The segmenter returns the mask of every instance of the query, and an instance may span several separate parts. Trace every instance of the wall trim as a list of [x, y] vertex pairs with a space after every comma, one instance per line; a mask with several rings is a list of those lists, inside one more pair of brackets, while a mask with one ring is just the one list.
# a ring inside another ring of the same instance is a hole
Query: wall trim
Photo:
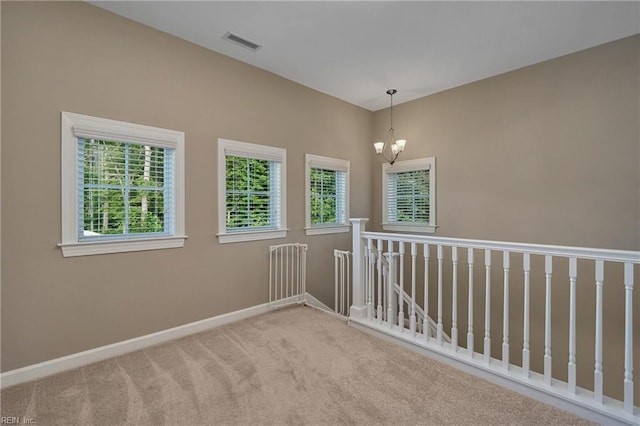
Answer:
[[268, 303], [254, 306], [224, 314], [149, 334], [61, 357], [9, 371], [0, 374], [0, 389], [34, 380], [80, 367], [93, 363], [180, 338], [201, 332], [233, 322], [266, 313], [275, 308]]

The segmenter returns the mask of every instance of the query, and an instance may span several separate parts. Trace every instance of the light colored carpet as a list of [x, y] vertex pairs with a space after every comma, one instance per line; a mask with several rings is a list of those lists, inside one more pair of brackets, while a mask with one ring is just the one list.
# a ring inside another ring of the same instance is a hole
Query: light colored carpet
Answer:
[[136, 425], [255, 424], [278, 425], [365, 424], [369, 425], [466, 424], [540, 424], [549, 425], [590, 424], [585, 420], [467, 374], [418, 354], [349, 327], [343, 322], [308, 307], [293, 307], [280, 310], [43, 379], [9, 388], [1, 392], [2, 415], [32, 418], [37, 425]]

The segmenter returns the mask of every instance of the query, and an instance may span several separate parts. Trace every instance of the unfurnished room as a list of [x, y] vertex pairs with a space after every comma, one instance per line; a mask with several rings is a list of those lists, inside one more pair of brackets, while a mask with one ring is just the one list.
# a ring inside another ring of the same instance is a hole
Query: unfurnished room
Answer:
[[0, 424], [71, 425], [425, 425], [640, 424], [640, 189], [640, 1], [468, 1], [1, 1], [0, 290]]

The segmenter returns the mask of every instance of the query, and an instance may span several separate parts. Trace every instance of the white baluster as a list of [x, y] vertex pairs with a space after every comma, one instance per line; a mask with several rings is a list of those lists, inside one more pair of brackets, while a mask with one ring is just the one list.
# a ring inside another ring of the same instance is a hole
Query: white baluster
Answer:
[[334, 307], [335, 314], [339, 314], [339, 301], [338, 297], [340, 293], [339, 294], [340, 282], [340, 274], [339, 263], [340, 259], [337, 248], [334, 251], [334, 277], [335, 289], [334, 302], [335, 300]]
[[568, 388], [569, 392], [575, 394], [576, 392], [576, 288], [577, 266], [577, 259], [572, 256], [569, 260], [570, 292], [569, 327], [569, 350], [568, 373]]
[[485, 289], [485, 323], [484, 346], [484, 352], [483, 356], [484, 360], [488, 363], [490, 362], [491, 353], [490, 330], [490, 292], [491, 280], [490, 276], [491, 266], [491, 251], [487, 249], [485, 251], [485, 282], [486, 280]]
[[603, 292], [604, 270], [604, 261], [600, 260], [596, 260], [595, 265], [596, 294], [595, 337], [595, 358], [594, 381], [594, 399], [599, 403], [603, 403], [603, 318], [603, 314], [602, 310], [603, 306]]
[[624, 263], [624, 270], [625, 306], [625, 348], [624, 371], [624, 410], [629, 413], [633, 414], [634, 410], [633, 383], [633, 302], [632, 298], [634, 265], [631, 263]]
[[424, 269], [424, 307], [423, 330], [424, 336], [426, 341], [428, 341], [431, 334], [431, 329], [429, 321], [429, 293], [428, 289], [429, 285], [429, 247], [428, 243], [423, 245]]
[[474, 256], [474, 252], [473, 248], [468, 248], [468, 267], [469, 271], [468, 298], [468, 322], [467, 343], [467, 347], [468, 355], [472, 358], [474, 351], [474, 341], [473, 318], [473, 305], [474, 301], [473, 292], [473, 274]]
[[[384, 309], [382, 310], [387, 313], [384, 317], [383, 321], [388, 322], [389, 320], [388, 315], [388, 300], [389, 296], [388, 292], [389, 284], [389, 271], [388, 267], [383, 267], [383, 305]], [[388, 254], [383, 254], [387, 259], [389, 258]]]
[[437, 341], [438, 345], [442, 345], [443, 330], [442, 307], [442, 287], [443, 273], [442, 269], [443, 263], [443, 249], [442, 245], [438, 245], [437, 248], [438, 275], [438, 302], [437, 325]]
[[373, 262], [374, 258], [373, 249], [373, 240], [369, 238], [367, 240], [367, 254], [368, 252], [367, 261], [367, 287], [368, 291], [367, 306], [367, 318], [370, 322], [373, 318], [374, 288], [374, 266]]
[[552, 256], [546, 254], [545, 259], [545, 337], [544, 360], [544, 380], [546, 384], [551, 385], [551, 370], [552, 366], [551, 349], [551, 291], [552, 269]]
[[452, 319], [451, 342], [452, 351], [457, 352], [458, 340], [457, 313], [457, 266], [458, 260], [457, 251], [457, 247], [453, 246], [452, 249], [452, 263], [453, 273], [452, 278], [453, 282], [452, 295]]
[[377, 314], [378, 324], [381, 324], [383, 319], [383, 295], [382, 284], [383, 280], [382, 269], [382, 255], [383, 251], [382, 244], [382, 240], [378, 239], [377, 242], [377, 258], [378, 296]]
[[530, 365], [530, 290], [530, 253], [524, 253], [523, 256], [524, 282], [524, 317], [523, 321], [524, 325], [523, 336], [523, 350], [522, 354], [523, 364], [523, 374], [525, 377], [529, 377]]
[[388, 289], [387, 288], [388, 299], [387, 320], [389, 328], [393, 328], [394, 320], [395, 322], [394, 303], [393, 295], [394, 293], [395, 271], [395, 263], [393, 255], [393, 241], [389, 240], [388, 243], [388, 260], [389, 270], [387, 283]]
[[410, 327], [411, 335], [415, 338], [416, 330], [416, 305], [415, 301], [416, 285], [416, 266], [417, 246], [415, 242], [411, 242], [411, 247], [412, 270], [411, 277], [411, 300], [410, 323]]
[[502, 364], [503, 368], [508, 370], [509, 366], [509, 276], [510, 260], [508, 251], [504, 251], [503, 254], [504, 286], [503, 303], [503, 332], [502, 355]]
[[398, 324], [400, 327], [400, 333], [404, 333], [404, 309], [403, 311], [404, 303], [404, 265], [405, 243], [403, 242], [399, 242], [399, 249], [400, 257], [399, 264], [400, 274], [398, 299], [398, 305], [399, 309], [398, 314]]

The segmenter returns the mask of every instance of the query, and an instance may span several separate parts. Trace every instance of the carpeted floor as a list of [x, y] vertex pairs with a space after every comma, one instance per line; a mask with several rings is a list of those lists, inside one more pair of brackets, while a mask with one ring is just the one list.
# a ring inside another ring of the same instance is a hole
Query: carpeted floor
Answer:
[[502, 424], [519, 425], [538, 424], [551, 425], [590, 424], [582, 419], [429, 359], [421, 355], [350, 328], [344, 322], [308, 307], [291, 307], [224, 326], [202, 333], [39, 380], [9, 388], [1, 392], [1, 415], [25, 417], [39, 425], [194, 425], [198, 424], [235, 425], [290, 425], [355, 424], [379, 425], [456, 424], [491, 425]]

